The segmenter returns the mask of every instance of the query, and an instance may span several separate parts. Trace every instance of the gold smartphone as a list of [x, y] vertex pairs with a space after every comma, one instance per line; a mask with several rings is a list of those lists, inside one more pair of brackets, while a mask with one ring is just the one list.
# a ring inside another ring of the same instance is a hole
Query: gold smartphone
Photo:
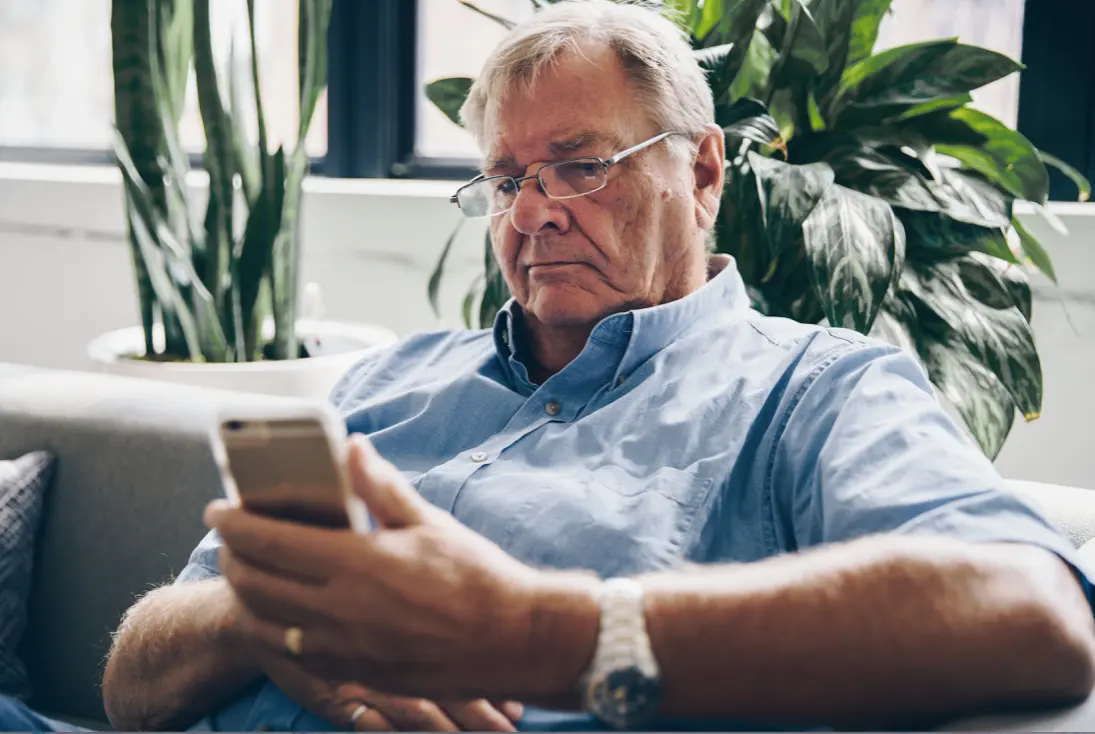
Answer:
[[347, 468], [347, 444], [345, 427], [340, 417], [318, 407], [301, 409], [296, 414], [268, 415], [225, 415], [220, 417], [214, 439], [214, 451], [220, 468], [227, 497], [237, 505], [257, 514], [317, 526], [363, 532], [369, 529], [368, 512], [353, 491]]

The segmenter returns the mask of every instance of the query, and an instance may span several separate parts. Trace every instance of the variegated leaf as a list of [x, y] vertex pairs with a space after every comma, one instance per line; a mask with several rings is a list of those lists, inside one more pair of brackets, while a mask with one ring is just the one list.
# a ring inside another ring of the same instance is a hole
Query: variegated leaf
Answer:
[[933, 383], [942, 396], [958, 411], [970, 433], [988, 458], [995, 459], [1002, 448], [1014, 422], [1015, 406], [1009, 394], [997, 377], [980, 362], [960, 341], [944, 337], [937, 339], [922, 333], [920, 348], [921, 358]]
[[826, 164], [818, 163], [799, 166], [785, 163], [750, 152], [747, 158], [756, 178], [763, 220], [767, 236], [770, 259], [777, 260], [785, 250], [799, 243], [803, 225], [834, 180], [833, 170]]
[[1004, 308], [997, 308], [976, 298], [964, 282], [958, 258], [908, 268], [901, 287], [915, 300], [921, 319], [928, 319], [928, 327], [936, 333], [944, 333], [963, 344], [975, 360], [991, 371], [1007, 390], [1016, 406], [1028, 421], [1040, 416], [1042, 401], [1042, 371], [1031, 327], [1023, 313], [1014, 305]]
[[813, 212], [804, 223], [805, 247], [813, 265], [815, 285], [829, 321], [833, 325], [868, 333], [892, 281], [895, 261], [904, 251], [904, 231], [889, 205], [877, 198], [834, 184], [828, 188]]

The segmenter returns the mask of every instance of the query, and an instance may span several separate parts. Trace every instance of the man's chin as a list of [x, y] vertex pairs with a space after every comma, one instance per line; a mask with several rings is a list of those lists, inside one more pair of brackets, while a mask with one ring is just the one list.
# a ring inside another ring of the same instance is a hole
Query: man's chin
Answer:
[[614, 304], [607, 304], [587, 293], [576, 294], [572, 292], [547, 299], [538, 299], [531, 304], [530, 312], [537, 321], [550, 328], [565, 329], [583, 327], [592, 329], [600, 320], [620, 309]]

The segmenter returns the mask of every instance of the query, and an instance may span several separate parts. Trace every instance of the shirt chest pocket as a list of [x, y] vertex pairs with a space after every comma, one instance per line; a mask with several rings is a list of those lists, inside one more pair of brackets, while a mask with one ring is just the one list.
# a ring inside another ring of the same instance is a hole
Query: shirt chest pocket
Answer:
[[525, 496], [514, 507], [512, 523], [505, 534], [503, 546], [514, 556], [531, 564], [551, 567], [588, 569], [604, 577], [636, 574], [673, 566], [681, 562], [684, 552], [683, 545], [713, 482], [672, 468], [663, 468], [646, 477], [635, 477], [615, 467], [559, 470], [549, 480], [538, 482], [526, 481], [516, 490]]

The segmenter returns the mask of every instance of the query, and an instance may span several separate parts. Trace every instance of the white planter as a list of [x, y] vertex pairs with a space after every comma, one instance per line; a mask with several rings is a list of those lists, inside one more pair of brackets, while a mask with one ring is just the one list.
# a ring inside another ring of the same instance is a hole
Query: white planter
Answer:
[[[392, 344], [396, 341], [396, 333], [380, 326], [329, 321], [299, 320], [298, 333], [302, 338], [317, 337], [329, 352], [321, 356], [303, 359], [224, 364], [176, 362], [153, 362], [133, 357], [145, 354], [142, 327], [130, 327], [100, 335], [88, 345], [88, 354], [100, 371], [112, 374], [231, 390], [321, 400], [326, 400], [335, 383], [351, 366], [370, 352]], [[158, 325], [153, 337], [157, 344], [162, 344], [162, 330]]]

